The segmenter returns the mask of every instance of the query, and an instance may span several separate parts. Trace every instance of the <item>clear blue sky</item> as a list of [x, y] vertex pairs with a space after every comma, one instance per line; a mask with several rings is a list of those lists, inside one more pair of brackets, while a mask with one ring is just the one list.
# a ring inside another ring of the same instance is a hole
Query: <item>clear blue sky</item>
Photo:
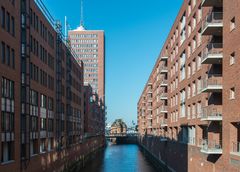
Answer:
[[[108, 122], [112, 122], [117, 118], [121, 118], [129, 124], [130, 124], [133, 119], [137, 123], [137, 103], [146, 82], [151, 72], [153, 67], [167, 36], [184, 0], [84, 0], [84, 22], [87, 29], [91, 30], [105, 30], [106, 44], [106, 93], [107, 113]], [[64, 16], [66, 15], [72, 29], [75, 29], [80, 24], [80, 0], [43, 0], [43, 1], [53, 16], [57, 19], [64, 21]]]

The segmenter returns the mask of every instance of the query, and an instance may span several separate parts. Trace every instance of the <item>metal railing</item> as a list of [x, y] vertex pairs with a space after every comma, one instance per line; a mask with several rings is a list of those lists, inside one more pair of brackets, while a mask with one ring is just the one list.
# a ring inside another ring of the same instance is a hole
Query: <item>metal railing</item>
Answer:
[[222, 105], [210, 105], [202, 108], [202, 113], [201, 118], [210, 118], [208, 117], [213, 118], [215, 117], [216, 118], [221, 118], [222, 116]]
[[223, 44], [221, 43], [209, 43], [203, 51], [202, 56], [202, 62], [210, 55], [222, 54], [223, 52]]
[[220, 74], [210, 74], [212, 75], [207, 75], [209, 76], [205, 79], [203, 79], [202, 85], [202, 89], [205, 89], [210, 86], [222, 86], [222, 75]]
[[167, 66], [161, 66], [160, 71], [160, 72], [167, 71], [168, 70]]
[[162, 119], [160, 125], [163, 126], [167, 126], [167, 119], [163, 118], [165, 119]]
[[161, 93], [160, 97], [163, 98], [167, 98], [167, 93]]
[[206, 17], [204, 21], [203, 19], [202, 30], [203, 30], [207, 27], [208, 27], [209, 24], [216, 24], [223, 23], [223, 12], [213, 12], [211, 11]]
[[161, 106], [161, 110], [160, 108], [161, 112], [163, 111], [167, 111], [167, 106]]
[[162, 79], [161, 84], [166, 85], [167, 84], [167, 80], [166, 79]]
[[218, 152], [222, 151], [222, 144], [221, 140], [214, 140], [202, 139], [200, 140], [201, 146], [202, 151], [209, 152], [213, 152], [214, 154], [214, 152], [218, 153]]
[[233, 153], [237, 153], [240, 154], [240, 142], [232, 142], [232, 151]]
[[188, 144], [196, 145], [195, 144], [195, 137], [188, 137]]

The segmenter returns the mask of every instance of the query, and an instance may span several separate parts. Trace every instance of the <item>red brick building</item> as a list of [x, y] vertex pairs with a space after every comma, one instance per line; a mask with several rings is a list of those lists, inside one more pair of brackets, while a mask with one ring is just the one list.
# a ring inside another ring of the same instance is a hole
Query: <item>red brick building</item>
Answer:
[[237, 24], [239, 20], [239, 1], [235, 0], [231, 1], [225, 0], [185, 0], [176, 19], [154, 67], [138, 103], [138, 120], [139, 132], [141, 136], [142, 145], [152, 153], [161, 163], [172, 171], [239, 171], [240, 167], [240, 154], [239, 143], [240, 139], [239, 92], [239, 80], [237, 75], [240, 70], [238, 66], [239, 60], [236, 55], [239, 53], [239, 41], [238, 39], [240, 32]]
[[81, 26], [74, 30], [69, 31], [69, 38], [71, 45], [72, 49], [76, 52], [76, 60], [81, 63], [81, 60], [84, 64], [84, 84], [86, 85], [90, 84], [92, 88], [94, 94], [98, 94], [99, 98], [99, 99], [103, 101], [104, 104], [105, 100], [105, 42], [104, 31], [100, 30], [87, 30], [84, 28], [82, 24], [81, 25]]
[[86, 85], [85, 87], [84, 85], [84, 131], [85, 135], [93, 136], [96, 135], [104, 135], [105, 131], [105, 110], [103, 102], [100, 99], [99, 101], [98, 95], [93, 93], [92, 88], [90, 85]]
[[58, 171], [62, 170], [69, 164], [80, 159], [92, 151], [102, 146], [105, 138], [101, 135], [93, 138], [88, 138], [84, 137], [84, 97], [83, 74], [83, 62], [79, 63], [75, 60], [73, 51], [62, 39], [61, 27], [60, 23], [54, 20], [41, 1], [23, 0], [5, 0], [0, 2], [0, 55], [1, 59], [0, 66], [1, 91], [0, 108], [1, 113], [0, 124], [1, 133], [0, 142], [0, 171]]

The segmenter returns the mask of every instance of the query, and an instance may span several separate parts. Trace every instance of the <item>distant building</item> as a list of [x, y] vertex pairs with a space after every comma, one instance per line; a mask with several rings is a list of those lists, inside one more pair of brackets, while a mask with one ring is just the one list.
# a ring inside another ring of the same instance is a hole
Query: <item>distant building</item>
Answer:
[[116, 119], [111, 126], [111, 128], [110, 133], [113, 134], [126, 134], [127, 132], [127, 126], [125, 122], [121, 119]]
[[102, 30], [86, 30], [82, 24], [77, 29], [69, 31], [69, 37], [72, 49], [75, 51], [76, 55], [77, 55], [76, 59], [80, 64], [82, 60], [84, 64], [84, 84], [90, 84], [93, 90], [93, 92], [98, 94], [99, 95], [99, 99], [103, 101], [104, 104], [105, 102], [105, 48], [104, 31]]
[[100, 101], [97, 94], [93, 94], [92, 89], [93, 88], [89, 85], [85, 85], [84, 88], [84, 131], [85, 135], [93, 135], [104, 134], [105, 132], [105, 111], [104, 106], [101, 100]]

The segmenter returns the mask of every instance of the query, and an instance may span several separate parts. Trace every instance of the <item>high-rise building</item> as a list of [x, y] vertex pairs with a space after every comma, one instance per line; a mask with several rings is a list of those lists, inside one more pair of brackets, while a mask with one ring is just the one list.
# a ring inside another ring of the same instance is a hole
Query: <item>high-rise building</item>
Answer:
[[153, 155], [159, 159], [163, 166], [173, 171], [229, 171], [237, 172], [240, 168], [240, 125], [239, 104], [240, 100], [239, 89], [240, 88], [238, 75], [240, 71], [238, 58], [240, 44], [238, 39], [240, 35], [238, 22], [239, 20], [239, 0], [185, 0], [176, 19], [148, 80], [138, 103], [138, 118], [139, 132], [142, 137], [142, 143]]
[[82, 23], [76, 30], [73, 30], [69, 31], [69, 37], [72, 49], [74, 50], [77, 56], [76, 55], [76, 60], [79, 62], [83, 61], [84, 65], [84, 85], [86, 85], [90, 84], [92, 88], [94, 93], [98, 94], [100, 101], [101, 99], [104, 103], [105, 97], [105, 50], [104, 35], [104, 31], [100, 30], [87, 30], [83, 27]]

